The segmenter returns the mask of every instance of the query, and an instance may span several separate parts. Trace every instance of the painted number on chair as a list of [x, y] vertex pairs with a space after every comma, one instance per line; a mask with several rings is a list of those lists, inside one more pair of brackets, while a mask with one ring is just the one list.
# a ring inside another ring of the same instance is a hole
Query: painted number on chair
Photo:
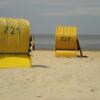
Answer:
[[62, 36], [61, 39], [62, 42], [69, 41], [70, 41], [71, 37], [68, 37]]

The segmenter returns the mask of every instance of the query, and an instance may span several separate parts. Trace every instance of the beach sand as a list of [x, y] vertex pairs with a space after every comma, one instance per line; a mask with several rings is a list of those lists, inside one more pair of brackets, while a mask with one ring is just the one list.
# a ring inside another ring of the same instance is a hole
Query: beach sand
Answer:
[[52, 51], [34, 51], [33, 54], [33, 64], [32, 68], [26, 69], [0, 69], [0, 100], [100, 100], [100, 52], [90, 51], [92, 52], [88, 51], [84, 52], [85, 55], [88, 55], [88, 58], [56, 58], [54, 52]]

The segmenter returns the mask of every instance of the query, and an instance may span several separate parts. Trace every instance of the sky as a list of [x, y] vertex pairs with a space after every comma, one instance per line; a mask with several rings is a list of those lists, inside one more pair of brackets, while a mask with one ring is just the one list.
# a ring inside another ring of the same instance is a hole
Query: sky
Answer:
[[100, 0], [0, 0], [0, 17], [7, 17], [20, 18], [24, 18], [30, 21], [31, 29], [31, 33], [38, 34], [54, 34], [55, 32], [55, 27], [58, 25], [73, 25], [78, 27], [78, 34], [91, 34], [89, 35], [95, 34], [99, 34], [100, 36]]

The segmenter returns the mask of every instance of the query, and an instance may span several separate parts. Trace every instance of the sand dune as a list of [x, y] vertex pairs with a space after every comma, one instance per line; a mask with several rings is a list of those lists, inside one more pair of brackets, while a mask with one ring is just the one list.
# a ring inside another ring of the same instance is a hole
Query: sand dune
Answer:
[[0, 69], [0, 100], [100, 100], [100, 52], [93, 52], [95, 51], [89, 52], [84, 52], [87, 56], [88, 54], [88, 58], [56, 58], [53, 51], [34, 51], [33, 54], [33, 64], [32, 68], [28, 69]]

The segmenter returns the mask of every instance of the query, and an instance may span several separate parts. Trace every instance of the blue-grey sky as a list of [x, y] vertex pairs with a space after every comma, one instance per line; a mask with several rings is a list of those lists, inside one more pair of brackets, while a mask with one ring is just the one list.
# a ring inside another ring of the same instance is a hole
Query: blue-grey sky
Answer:
[[56, 25], [61, 25], [59, 24], [66, 25], [74, 25], [78, 26], [78, 33], [81, 34], [100, 34], [100, 0], [0, 0], [0, 16], [3, 17], [10, 17], [25, 18], [29, 20], [31, 24], [31, 32], [35, 34], [54, 34]]

